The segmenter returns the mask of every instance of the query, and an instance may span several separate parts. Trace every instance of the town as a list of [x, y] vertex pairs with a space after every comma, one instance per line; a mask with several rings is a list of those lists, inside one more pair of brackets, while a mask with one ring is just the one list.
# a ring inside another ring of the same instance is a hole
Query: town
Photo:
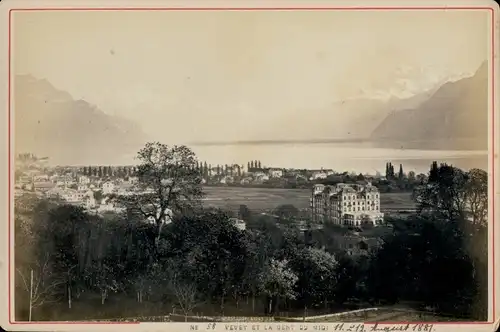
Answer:
[[[354, 226], [369, 223], [375, 226], [384, 224], [384, 214], [381, 209], [393, 215], [395, 211], [406, 212], [413, 210], [406, 207], [381, 207], [379, 189], [374, 184], [380, 185], [387, 190], [406, 192], [411, 191], [416, 185], [425, 181], [427, 175], [411, 172], [404, 174], [402, 164], [399, 171], [396, 175], [392, 163], [387, 163], [385, 177], [378, 173], [374, 175], [336, 172], [331, 169], [303, 170], [263, 167], [260, 160], [247, 162], [247, 167], [238, 164], [213, 166], [206, 163], [197, 162], [193, 167], [200, 173], [203, 186], [230, 187], [292, 188], [310, 189], [312, 194], [308, 207], [302, 209], [296, 224], [302, 227], [322, 228], [325, 222], [332, 222], [337, 225]], [[124, 211], [124, 207], [111, 198], [120, 195], [133, 195], [138, 193], [137, 166], [118, 166], [48, 167], [48, 158], [40, 158], [29, 152], [16, 156], [15, 195], [19, 196], [27, 192], [33, 192], [42, 197], [60, 199], [66, 203], [84, 208], [87, 212], [95, 214], [119, 213]], [[233, 220], [238, 227], [244, 229], [246, 222], [238, 210]], [[261, 209], [263, 215], [276, 215], [275, 209]]]
[[[166, 321], [201, 319], [194, 309], [210, 312], [208, 320], [230, 314], [251, 317], [297, 315], [297, 309], [303, 317], [341, 312], [349, 308], [365, 310], [365, 320], [376, 303], [386, 306], [386, 319], [415, 316], [414, 309], [426, 310], [432, 319], [446, 319], [438, 315], [448, 311], [455, 316], [469, 313], [469, 307], [451, 308], [446, 299], [431, 296], [415, 302], [416, 294], [412, 287], [401, 284], [395, 294], [389, 286], [399, 278], [400, 270], [386, 267], [396, 259], [402, 264], [417, 264], [407, 267], [424, 278], [430, 277], [419, 270], [424, 257], [408, 262], [407, 248], [428, 246], [429, 230], [435, 237], [435, 246], [451, 235], [440, 224], [444, 218], [457, 218], [476, 227], [466, 241], [485, 235], [487, 194], [485, 171], [474, 169], [466, 172], [446, 164], [431, 163], [428, 174], [405, 173], [401, 164], [397, 173], [391, 162], [386, 163], [386, 175], [356, 174], [325, 169], [315, 170], [292, 170], [261, 166], [261, 161], [250, 161], [247, 166], [211, 166], [196, 161], [196, 156], [187, 146], [171, 147], [157, 142], [148, 144], [138, 152], [140, 163], [135, 166], [119, 166], [50, 167], [48, 159], [28, 153], [18, 155], [15, 161], [16, 248], [27, 241], [38, 243], [33, 254], [44, 253], [39, 259], [61, 267], [48, 276], [43, 269], [34, 278], [52, 280], [46, 287], [65, 284], [66, 289], [57, 286], [46, 296], [60, 307], [58, 314], [67, 317], [82, 317], [71, 308], [77, 304], [84, 306], [88, 319], [109, 319], [116, 299], [130, 300], [134, 292], [137, 300], [130, 303], [131, 315], [143, 314], [142, 320], [154, 319], [156, 310], [147, 309], [142, 302], [157, 303], [171, 314], [160, 319]], [[31, 322], [34, 313], [39, 317], [54, 317], [48, 305], [32, 311], [48, 298], [40, 298], [20, 307]], [[437, 263], [442, 255], [458, 255], [462, 239], [445, 250], [428, 248], [439, 258], [427, 258]], [[449, 194], [460, 192], [461, 208], [446, 208]], [[232, 211], [225, 203], [234, 199], [235, 191], [239, 191], [245, 202]], [[458, 286], [473, 287], [478, 280], [467, 280], [446, 286], [452, 294]], [[20, 276], [25, 280], [28, 267], [16, 249]], [[277, 193], [294, 196], [296, 205], [277, 201]], [[405, 208], [396, 198], [405, 196], [413, 202]], [[208, 282], [197, 282], [198, 278], [210, 279], [217, 275], [213, 290]], [[94, 296], [100, 296], [101, 310], [93, 310]], [[268, 209], [255, 208], [267, 191], [264, 200]], [[197, 303], [202, 299], [218, 301], [219, 305]], [[210, 271], [198, 270], [198, 264], [210, 264]], [[220, 195], [227, 189], [226, 198], [217, 200], [209, 195]], [[470, 258], [484, 264], [483, 256]], [[61, 296], [67, 299], [67, 308], [60, 302]], [[441, 278], [432, 281], [443, 288]], [[485, 294], [475, 292], [471, 299]], [[209, 202], [219, 202], [219, 206], [210, 206]], [[58, 248], [66, 248], [62, 257]], [[26, 284], [24, 291], [33, 292]], [[157, 268], [164, 263], [167, 270]], [[439, 197], [434, 193], [447, 191]], [[78, 272], [70, 273], [77, 266]], [[263, 306], [263, 312], [255, 306]]]

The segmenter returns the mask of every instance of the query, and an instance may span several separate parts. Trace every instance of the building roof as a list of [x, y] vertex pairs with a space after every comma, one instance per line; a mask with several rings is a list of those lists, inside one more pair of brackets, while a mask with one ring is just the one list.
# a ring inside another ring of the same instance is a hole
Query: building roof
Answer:
[[35, 189], [50, 189], [56, 186], [55, 185], [55, 184], [51, 182], [35, 182], [34, 185]]

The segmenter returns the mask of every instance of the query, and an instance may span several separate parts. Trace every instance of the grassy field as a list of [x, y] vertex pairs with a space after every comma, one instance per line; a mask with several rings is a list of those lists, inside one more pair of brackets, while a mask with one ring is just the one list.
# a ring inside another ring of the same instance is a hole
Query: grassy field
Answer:
[[[273, 209], [280, 205], [287, 204], [291, 204], [300, 209], [305, 209], [309, 208], [311, 194], [311, 190], [301, 189], [281, 189], [237, 187], [205, 187], [204, 190], [206, 194], [205, 202], [205, 206], [212, 206], [222, 208], [236, 209], [241, 205], [247, 205], [250, 210], [257, 211], [263, 211]], [[381, 193], [381, 209], [413, 209], [415, 205], [411, 198], [411, 193]]]

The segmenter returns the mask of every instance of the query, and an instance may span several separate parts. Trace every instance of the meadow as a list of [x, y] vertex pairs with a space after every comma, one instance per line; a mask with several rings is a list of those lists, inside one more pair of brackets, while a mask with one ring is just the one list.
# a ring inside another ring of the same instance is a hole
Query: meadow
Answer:
[[[205, 206], [210, 206], [234, 210], [238, 209], [240, 205], [246, 205], [251, 211], [268, 211], [273, 209], [280, 205], [289, 204], [293, 205], [299, 209], [308, 209], [310, 206], [311, 190], [305, 189], [258, 188], [240, 187], [215, 187], [205, 186], [204, 190], [206, 194], [204, 201]], [[381, 209], [411, 209], [415, 208], [415, 204], [411, 197], [411, 193], [400, 193], [381, 193]]]

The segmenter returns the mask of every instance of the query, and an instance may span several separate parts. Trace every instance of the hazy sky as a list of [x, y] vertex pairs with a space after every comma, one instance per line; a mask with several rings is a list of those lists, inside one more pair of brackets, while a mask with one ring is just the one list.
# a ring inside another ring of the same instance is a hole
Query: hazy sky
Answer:
[[430, 88], [447, 78], [472, 74], [487, 57], [488, 12], [443, 11], [435, 12], [255, 12], [192, 12], [24, 12], [14, 14], [14, 71], [18, 74], [28, 74], [47, 79], [57, 88], [68, 91], [77, 99], [84, 99], [111, 114], [119, 114], [138, 121], [146, 132], [156, 139], [163, 140], [179, 139], [191, 141], [209, 137], [213, 140], [253, 139], [260, 133], [256, 129], [261, 122], [286, 123], [289, 110], [304, 110], [327, 107], [336, 101], [359, 97], [385, 98], [390, 95], [407, 96]]

